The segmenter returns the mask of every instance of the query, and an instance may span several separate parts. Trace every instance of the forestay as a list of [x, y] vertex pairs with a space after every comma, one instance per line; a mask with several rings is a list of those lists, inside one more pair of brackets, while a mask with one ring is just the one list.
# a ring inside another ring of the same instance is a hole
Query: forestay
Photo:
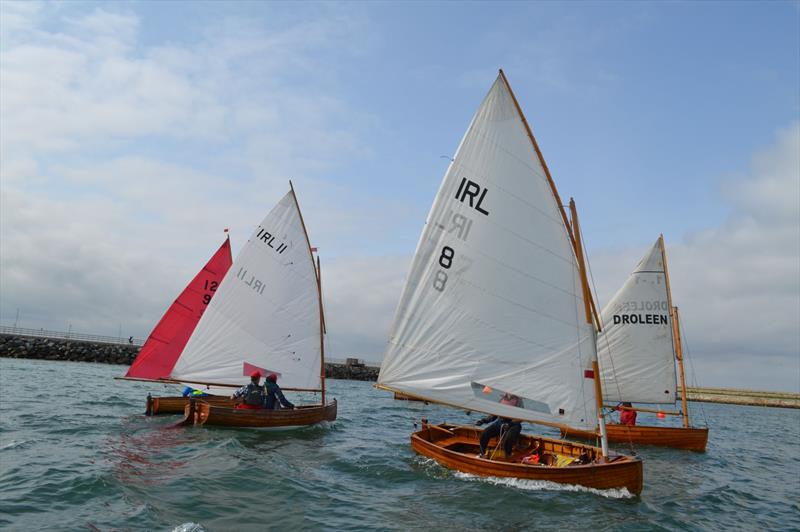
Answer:
[[602, 311], [603, 332], [598, 336], [598, 355], [602, 378], [604, 399], [611, 402], [622, 401], [645, 403], [671, 403], [675, 401], [677, 391], [670, 307], [664, 261], [663, 238], [660, 237], [638, 264], [625, 283]]
[[[586, 321], [578, 264], [554, 194], [504, 78], [501, 73], [475, 115], [442, 182], [424, 227], [394, 320], [379, 378], [381, 387], [439, 402], [522, 420], [588, 428], [596, 426], [596, 410], [591, 369], [595, 354], [595, 328]], [[503, 391], [522, 397], [522, 408], [498, 403]]]
[[295, 195], [291, 190], [270, 212], [253, 233], [225, 277], [190, 339], [172, 374], [172, 379], [210, 383], [245, 383], [249, 381], [249, 373], [253, 367], [280, 374], [280, 386], [320, 389], [320, 315], [316, 271]]

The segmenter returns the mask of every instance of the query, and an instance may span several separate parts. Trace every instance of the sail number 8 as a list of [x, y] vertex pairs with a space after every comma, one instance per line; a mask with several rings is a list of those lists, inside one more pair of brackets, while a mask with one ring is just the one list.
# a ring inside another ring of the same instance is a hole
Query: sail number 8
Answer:
[[[455, 252], [450, 246], [443, 246], [438, 262], [441, 267], [445, 270], [449, 269], [451, 267]], [[433, 281], [433, 287], [438, 291], [443, 292], [448, 279], [447, 273], [441, 269], [437, 271]]]

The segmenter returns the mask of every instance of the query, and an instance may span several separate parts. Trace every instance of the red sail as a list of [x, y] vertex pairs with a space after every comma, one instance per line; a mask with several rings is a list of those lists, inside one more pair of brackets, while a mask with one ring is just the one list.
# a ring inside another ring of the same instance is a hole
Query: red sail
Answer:
[[205, 309], [232, 263], [229, 239], [225, 241], [204, 267], [193, 279], [173, 303], [153, 330], [128, 371], [126, 377], [149, 379], [168, 378]]

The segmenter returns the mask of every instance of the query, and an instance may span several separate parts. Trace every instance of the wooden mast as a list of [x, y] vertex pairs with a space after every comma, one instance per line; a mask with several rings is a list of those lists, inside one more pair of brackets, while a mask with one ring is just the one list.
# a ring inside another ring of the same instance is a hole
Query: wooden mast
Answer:
[[[573, 240], [575, 243], [575, 251], [578, 262], [582, 286], [586, 321], [591, 325], [596, 326], [599, 330], [599, 322], [593, 322], [593, 318], [592, 309], [590, 305], [591, 295], [588, 284], [588, 278], [586, 273], [585, 266], [580, 228], [574, 199], [571, 198], [569, 206], [571, 212]], [[596, 406], [598, 418], [598, 426], [600, 430], [602, 454], [604, 458], [608, 458], [608, 448], [606, 428], [603, 413], [603, 398], [600, 377], [599, 365], [596, 356], [592, 363], [593, 377], [595, 386]]]
[[675, 354], [678, 362], [681, 390], [681, 394], [683, 413], [683, 421], [684, 427], [689, 428], [689, 418], [687, 400], [687, 392], [686, 388], [684, 367], [683, 360], [682, 347], [680, 335], [680, 325], [677, 307], [672, 307], [673, 325], [673, 336], [675, 344]]
[[[574, 249], [576, 249], [576, 239], [579, 235], [574, 235], [570, 230], [570, 224], [558, 192], [546, 162], [524, 114], [502, 69], [499, 69], [499, 74], [508, 90], [519, 116], [545, 173], [545, 176], [560, 212], [565, 229]], [[600, 326], [600, 322], [593, 298], [590, 297], [588, 301], [591, 306], [591, 310], [594, 315], [598, 329]]]
[[315, 271], [315, 275], [317, 283], [320, 321], [321, 371], [322, 377], [320, 390], [313, 390], [322, 392], [322, 405], [325, 406], [324, 379], [324, 339], [323, 335], [324, 321], [322, 310], [320, 275], [318, 268], [318, 263], [315, 264], [308, 234], [302, 213], [291, 180], [289, 180], [290, 188], [300, 219], [306, 240], [310, 260]]
[[689, 420], [688, 407], [687, 403], [683, 361], [678, 324], [677, 308], [673, 306], [671, 292], [664, 241], [662, 232], [659, 237], [659, 244], [665, 276], [665, 280], [667, 296], [667, 303], [672, 321], [672, 336], [674, 353], [678, 363], [681, 385], [681, 394], [683, 414], [683, 421], [684, 427], [689, 428]]
[[321, 282], [321, 265], [319, 255], [317, 255], [317, 283], [320, 320], [320, 370], [321, 396], [322, 406], [325, 406], [325, 367], [324, 344], [324, 331], [325, 327], [324, 323], [322, 297]]

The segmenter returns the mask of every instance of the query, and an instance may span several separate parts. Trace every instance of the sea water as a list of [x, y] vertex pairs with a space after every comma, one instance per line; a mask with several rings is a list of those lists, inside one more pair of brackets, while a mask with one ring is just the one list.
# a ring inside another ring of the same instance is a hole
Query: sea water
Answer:
[[[449, 470], [411, 451], [408, 437], [423, 416], [434, 422], [473, 423], [479, 416], [446, 407], [394, 400], [391, 394], [374, 389], [369, 382], [326, 380], [329, 396], [339, 400], [338, 417], [335, 423], [283, 432], [214, 428], [172, 428], [179, 416], [144, 417], [146, 393], [174, 395], [174, 387], [112, 379], [125, 373], [126, 367], [99, 364], [0, 359], [0, 528], [7, 530], [172, 530], [186, 532], [238, 530], [537, 530], [800, 530], [800, 410], [691, 403], [692, 420], [711, 426], [706, 454], [642, 446], [634, 450], [644, 458], [644, 490], [639, 498], [620, 490], [596, 490], [535, 481], [479, 477]], [[639, 422], [673, 424], [680, 419], [657, 420], [640, 414]], [[555, 435], [552, 430], [525, 425], [525, 432]], [[615, 448], [627, 453], [627, 444]]]

